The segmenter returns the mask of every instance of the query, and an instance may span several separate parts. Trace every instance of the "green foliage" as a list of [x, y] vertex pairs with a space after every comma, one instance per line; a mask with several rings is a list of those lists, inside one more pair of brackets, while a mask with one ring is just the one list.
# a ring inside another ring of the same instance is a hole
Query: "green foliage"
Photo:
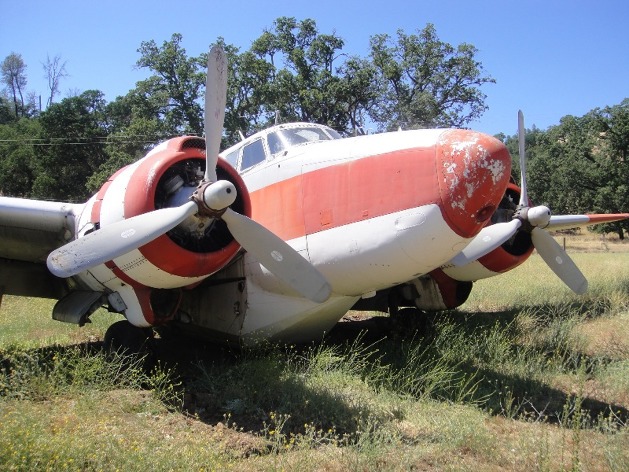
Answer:
[[[395, 39], [383, 33], [371, 36], [369, 57], [363, 58], [343, 52], [344, 40], [335, 33], [320, 33], [314, 20], [280, 17], [243, 52], [218, 37], [216, 42], [225, 48], [229, 61], [228, 92], [223, 146], [239, 141], [241, 132], [248, 135], [273, 123], [277, 112], [282, 121], [303, 120], [327, 124], [349, 135], [372, 123], [380, 130], [429, 126], [464, 126], [481, 115], [486, 107], [482, 86], [494, 82], [476, 58], [477, 48], [467, 43], [454, 46], [440, 40], [432, 23], [410, 35], [399, 30]], [[201, 134], [203, 130], [202, 102], [207, 54], [188, 56], [182, 45], [182, 34], [175, 34], [160, 46], [151, 40], [140, 43], [137, 65], [151, 74], [126, 95], [106, 104], [100, 91], [88, 91], [52, 105], [39, 117], [18, 93], [26, 85], [25, 66], [17, 54], [6, 59], [4, 85], [14, 84], [16, 94], [0, 96], [0, 194], [26, 197], [78, 201], [84, 200], [121, 167], [137, 160], [155, 143], [182, 133]], [[563, 117], [560, 124], [543, 131], [534, 128], [526, 133], [530, 192], [533, 202], [548, 204], [555, 213], [623, 212], [629, 197], [627, 155], [629, 147], [629, 101], [592, 111], [582, 117]], [[600, 231], [623, 233], [629, 226], [627, 222], [599, 225]], [[517, 156], [517, 137], [500, 136]], [[516, 178], [519, 167], [516, 161], [513, 167]]]
[[39, 120], [23, 118], [18, 121], [0, 125], [0, 194], [21, 197], [29, 197], [36, 174], [36, 163], [42, 149], [42, 129]]
[[376, 35], [371, 38], [371, 57], [378, 72], [382, 88], [382, 96], [376, 103], [370, 115], [381, 129], [392, 130], [397, 128], [410, 129], [425, 127], [462, 127], [471, 121], [481, 116], [486, 109], [484, 102], [486, 97], [479, 89], [483, 84], [496, 82], [491, 77], [483, 75], [483, 67], [476, 59], [477, 49], [471, 44], [463, 43], [456, 47], [439, 40], [434, 25], [428, 23], [425, 28], [415, 34], [408, 35], [400, 29], [397, 34], [397, 42], [393, 42], [389, 35], [385, 34]]
[[67, 98], [58, 103], [52, 104], [39, 118], [45, 145], [39, 152], [34, 166], [36, 173], [31, 190], [31, 196], [35, 198], [68, 201], [85, 201], [89, 194], [84, 182], [106, 161], [105, 144], [108, 132], [108, 126], [103, 95], [100, 91], [87, 91], [76, 97]]
[[334, 65], [340, 55], [345, 42], [335, 34], [320, 34], [314, 20], [308, 19], [298, 22], [295, 18], [281, 17], [274, 21], [274, 30], [267, 30], [251, 44], [250, 59], [255, 71], [262, 71], [270, 80], [269, 84], [263, 88], [262, 105], [254, 111], [259, 115], [252, 120], [263, 127], [273, 123], [275, 112], [279, 113], [283, 121], [304, 121], [325, 124], [342, 131], [348, 131], [351, 125], [348, 110], [348, 102], [353, 99], [348, 96], [350, 89], [345, 86], [351, 79], [347, 73], [340, 75], [345, 70]]
[[5, 58], [0, 66], [0, 79], [5, 89], [10, 95], [12, 101], [14, 116], [22, 118], [29, 115], [28, 106], [25, 99], [27, 82], [26, 69], [27, 67], [21, 55], [13, 52]]
[[[326, 124], [347, 135], [356, 132], [372, 120], [379, 129], [428, 125], [462, 125], [482, 114], [485, 96], [477, 88], [493, 79], [482, 77], [482, 67], [474, 58], [477, 50], [466, 43], [455, 48], [438, 40], [434, 27], [429, 25], [417, 35], [398, 34], [398, 43], [392, 46], [387, 35], [372, 38], [371, 56], [365, 59], [343, 52], [344, 42], [340, 35], [319, 32], [315, 20], [280, 17], [253, 42], [250, 49], [242, 52], [218, 37], [229, 58], [228, 89], [224, 146], [238, 142], [241, 132], [247, 135], [273, 124], [277, 112], [282, 121], [307, 121]], [[2, 145], [0, 194], [72, 201], [83, 200], [119, 168], [136, 160], [152, 145], [174, 135], [203, 133], [203, 93], [207, 55], [189, 56], [181, 45], [183, 36], [176, 33], [160, 46], [152, 40], [142, 42], [138, 50], [140, 56], [136, 65], [152, 74], [127, 93], [107, 105], [100, 91], [88, 91], [49, 106], [39, 117], [34, 115], [22, 96], [26, 83], [26, 66], [17, 54], [8, 57], [3, 64], [3, 81], [12, 91], [11, 98], [3, 96], [0, 105], [0, 135], [9, 138]], [[14, 124], [17, 116], [27, 116], [40, 126], [37, 130]], [[410, 79], [392, 79], [392, 69]], [[396, 54], [404, 54], [399, 66], [394, 59]], [[392, 93], [394, 85], [399, 94]]]
[[204, 65], [200, 58], [187, 58], [185, 49], [181, 47], [182, 34], [172, 34], [171, 41], [165, 41], [161, 47], [157, 46], [154, 40], [142, 42], [138, 51], [141, 56], [137, 63], [137, 67], [149, 69], [154, 74], [147, 79], [136, 83], [136, 94], [147, 102], [157, 114], [150, 117], [164, 122], [166, 129], [173, 134], [203, 134], [203, 111], [200, 100], [200, 91], [205, 82]]
[[127, 126], [120, 130], [109, 134], [104, 148], [107, 158], [94, 172], [87, 181], [87, 188], [94, 193], [117, 171], [143, 157], [160, 137], [165, 137], [162, 124], [157, 120], [134, 117]]
[[[629, 148], [629, 100], [624, 100], [621, 104], [591, 111], [582, 117], [567, 116], [562, 118], [559, 125], [550, 128], [544, 132], [537, 130], [527, 132], [527, 154], [530, 160], [529, 173], [530, 195], [534, 202], [548, 204], [555, 213], [582, 213], [584, 208], [590, 212], [609, 213], [620, 213], [626, 210], [629, 199], [629, 163], [627, 159]], [[616, 232], [623, 238], [623, 230], [629, 229], [628, 222], [618, 222], [599, 226], [597, 230], [603, 232]]]
[[269, 117], [276, 112], [269, 103], [274, 72], [274, 65], [263, 57], [251, 50], [240, 53], [237, 47], [226, 44], [221, 37], [217, 43], [223, 47], [227, 54], [229, 66], [227, 101], [225, 117], [225, 145], [228, 146], [240, 140], [239, 131], [246, 135], [249, 135], [265, 126]]
[[8, 124], [16, 120], [16, 118], [10, 105], [8, 98], [0, 94], [0, 125]]

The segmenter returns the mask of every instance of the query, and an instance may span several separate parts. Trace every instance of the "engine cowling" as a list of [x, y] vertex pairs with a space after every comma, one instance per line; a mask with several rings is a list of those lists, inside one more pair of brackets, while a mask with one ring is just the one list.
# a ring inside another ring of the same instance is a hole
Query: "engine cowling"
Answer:
[[446, 310], [455, 308], [463, 304], [471, 294], [472, 282], [455, 280], [447, 275], [442, 271], [438, 269], [425, 275], [412, 280], [404, 285], [397, 287], [397, 306], [413, 306], [423, 311], [429, 312]]
[[[172, 319], [181, 298], [180, 289], [193, 286], [227, 265], [240, 249], [223, 221], [205, 216], [194, 215], [167, 233], [147, 244], [104, 264], [119, 281], [107, 280], [102, 268], [90, 272], [109, 289], [120, 294], [124, 301], [126, 317], [135, 325], [157, 324]], [[203, 178], [205, 169], [205, 140], [197, 137], [179, 137], [164, 142], [148, 153], [144, 158], [115, 173], [91, 201], [91, 205], [79, 224], [79, 233], [84, 234], [109, 224], [162, 208], [179, 206], [186, 202]], [[230, 208], [247, 216], [251, 216], [251, 204], [246, 186], [234, 168], [219, 157], [216, 170], [218, 179], [231, 181], [237, 189], [237, 198]], [[133, 287], [132, 293], [121, 288], [124, 284]], [[133, 294], [138, 300], [131, 300]], [[89, 221], [84, 217], [89, 214]]]
[[[529, 231], [518, 230], [513, 237], [491, 252], [471, 263], [460, 267], [448, 266], [442, 268], [444, 273], [455, 280], [464, 281], [474, 281], [494, 276], [512, 269], [525, 262], [532, 253], [534, 248]], [[512, 180], [508, 185], [504, 196], [498, 208], [491, 217], [491, 224], [510, 221], [517, 207], [521, 190]]]
[[471, 294], [472, 282], [455, 280], [447, 275], [439, 268], [429, 273], [399, 285], [377, 292], [375, 296], [365, 299], [360, 299], [352, 308], [356, 310], [389, 312], [405, 307], [414, 307], [426, 312], [441, 311], [455, 308], [463, 304]]

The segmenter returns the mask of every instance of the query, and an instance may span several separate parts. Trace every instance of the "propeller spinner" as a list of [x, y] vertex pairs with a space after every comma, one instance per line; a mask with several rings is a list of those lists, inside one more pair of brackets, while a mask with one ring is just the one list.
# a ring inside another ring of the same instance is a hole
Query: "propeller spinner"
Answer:
[[114, 223], [75, 240], [55, 250], [48, 256], [47, 265], [52, 274], [61, 277], [69, 277], [116, 258], [146, 244], [169, 231], [191, 216], [199, 214], [223, 220], [237, 242], [272, 273], [306, 298], [318, 303], [326, 302], [332, 289], [322, 274], [287, 243], [260, 224], [229, 208], [236, 198], [236, 188], [231, 182], [217, 179], [216, 169], [224, 119], [227, 87], [227, 61], [223, 49], [214, 45], [209, 54], [205, 102], [206, 168], [204, 179], [189, 201], [179, 207], [163, 208]]
[[521, 174], [521, 192], [518, 206], [512, 220], [508, 222], [494, 224], [483, 228], [467, 247], [450, 261], [456, 266], [462, 266], [472, 262], [489, 253], [514, 236], [518, 230], [529, 232], [535, 248], [546, 263], [565, 284], [577, 294], [583, 294], [587, 289], [587, 281], [576, 265], [550, 234], [543, 229], [550, 223], [551, 213], [548, 207], [544, 206], [529, 207], [526, 178], [525, 134], [523, 114], [519, 110], [518, 119], [519, 155]]

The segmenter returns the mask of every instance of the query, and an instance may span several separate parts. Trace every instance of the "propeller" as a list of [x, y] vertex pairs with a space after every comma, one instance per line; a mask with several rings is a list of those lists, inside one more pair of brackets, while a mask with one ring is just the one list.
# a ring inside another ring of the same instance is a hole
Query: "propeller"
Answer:
[[548, 207], [542, 206], [529, 207], [526, 176], [525, 139], [524, 119], [522, 112], [518, 111], [518, 127], [519, 155], [521, 175], [521, 191], [518, 205], [511, 221], [493, 224], [482, 229], [466, 248], [454, 257], [450, 262], [456, 266], [462, 266], [472, 262], [489, 253], [514, 236], [518, 230], [529, 231], [534, 246], [544, 261], [566, 285], [576, 293], [581, 294], [587, 290], [587, 281], [581, 272], [567, 254], [553, 238], [543, 229], [549, 225], [551, 218], [551, 213]]
[[217, 181], [216, 168], [219, 152], [224, 119], [226, 103], [227, 79], [227, 62], [225, 54], [222, 48], [217, 46], [213, 46], [210, 51], [208, 58], [205, 98], [205, 112], [204, 127], [206, 142], [206, 158], [205, 181]]
[[228, 208], [236, 200], [237, 190], [231, 182], [217, 179], [216, 171], [225, 111], [227, 84], [227, 63], [224, 51], [215, 45], [209, 53], [205, 102], [206, 168], [204, 179], [188, 202], [180, 206], [159, 209], [105, 226], [57, 249], [48, 256], [47, 263], [49, 269], [56, 277], [69, 277], [121, 256], [155, 239], [194, 215], [223, 219], [235, 240], [272, 273], [306, 298], [318, 303], [326, 301], [331, 293], [331, 287], [323, 275], [308, 261], [283, 240], [260, 224]]

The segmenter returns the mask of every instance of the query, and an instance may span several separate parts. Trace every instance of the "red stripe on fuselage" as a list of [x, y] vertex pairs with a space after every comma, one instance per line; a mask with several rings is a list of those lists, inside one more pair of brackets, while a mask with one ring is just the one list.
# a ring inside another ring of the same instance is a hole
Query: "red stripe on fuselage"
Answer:
[[259, 222], [283, 239], [288, 240], [325, 230], [392, 213], [433, 203], [439, 203], [440, 199], [435, 160], [435, 146], [425, 148], [407, 149], [345, 162], [316, 170], [267, 186], [251, 193], [253, 219]]

